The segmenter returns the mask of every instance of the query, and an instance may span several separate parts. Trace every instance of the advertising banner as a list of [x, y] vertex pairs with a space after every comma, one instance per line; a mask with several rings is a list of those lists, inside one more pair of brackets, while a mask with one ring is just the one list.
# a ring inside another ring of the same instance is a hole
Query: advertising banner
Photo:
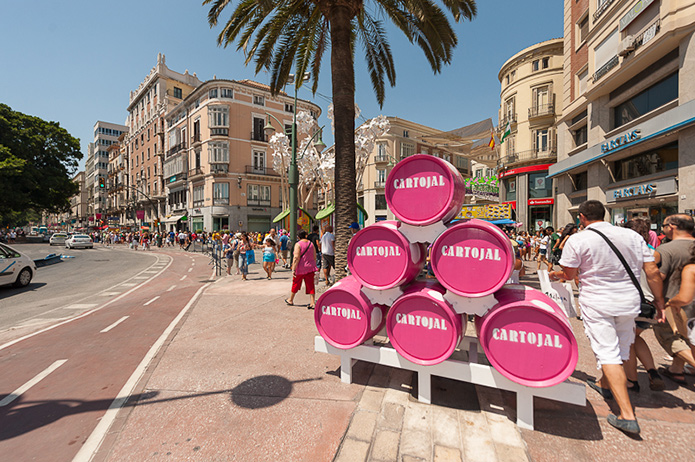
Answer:
[[512, 219], [512, 206], [509, 202], [502, 204], [472, 205], [464, 205], [460, 213], [456, 218], [459, 219], [470, 219], [475, 218], [487, 220], [508, 219]]
[[136, 216], [138, 220], [143, 220], [145, 215], [145, 211], [143, 210], [137, 210], [136, 212]]

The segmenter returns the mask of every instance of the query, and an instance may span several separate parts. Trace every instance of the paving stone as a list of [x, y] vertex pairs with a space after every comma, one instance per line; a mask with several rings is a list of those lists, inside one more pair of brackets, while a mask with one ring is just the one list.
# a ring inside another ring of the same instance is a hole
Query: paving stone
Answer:
[[527, 454], [525, 448], [520, 447], [516, 446], [510, 446], [503, 444], [497, 444], [495, 447], [498, 459], [499, 462], [527, 462], [529, 459]]
[[462, 462], [461, 451], [457, 448], [453, 448], [437, 445], [435, 445], [434, 450], [434, 462]]
[[411, 402], [406, 408], [404, 416], [403, 426], [404, 430], [416, 430], [429, 433], [429, 418], [430, 407], [416, 402], [415, 403]]
[[376, 436], [372, 448], [370, 460], [379, 461], [397, 461], [400, 435], [400, 433], [386, 430], [384, 431], [379, 431]]
[[432, 431], [433, 441], [435, 445], [440, 445], [448, 447], [459, 447], [461, 440], [457, 411], [453, 409], [433, 406], [431, 419], [432, 425]]
[[382, 390], [373, 389], [368, 386], [364, 391], [360, 400], [359, 405], [359, 409], [379, 412], [381, 409], [381, 405], [384, 395], [384, 391]]
[[403, 420], [405, 411], [405, 407], [399, 404], [384, 402], [382, 408], [381, 414], [379, 415], [378, 422], [379, 429], [380, 428], [390, 429], [398, 431], [403, 427]]
[[409, 390], [404, 390], [399, 389], [387, 388], [385, 392], [384, 398], [384, 402], [399, 404], [404, 406], [407, 405], [410, 400], [410, 394]]
[[488, 423], [486, 417], [481, 413], [475, 413], [467, 412], [459, 414], [459, 422], [461, 431], [461, 435], [464, 460], [480, 462], [493, 462], [497, 461], [495, 446], [494, 442], [490, 436]]
[[357, 410], [350, 423], [347, 433], [348, 437], [364, 441], [371, 442], [374, 435], [374, 430], [376, 425], [376, 421], [379, 414], [371, 411]]
[[425, 459], [408, 455], [403, 455], [401, 459], [402, 462], [424, 462], [427, 460]]
[[334, 462], [353, 462], [366, 461], [370, 445], [366, 442], [354, 440], [350, 438], [345, 438], [341, 446], [339, 453]]
[[489, 433], [496, 444], [503, 444], [515, 447], [523, 447], [523, 442], [516, 425], [505, 416], [484, 412], [485, 415], [488, 421]]
[[432, 443], [429, 431], [413, 430], [408, 430], [404, 429], [401, 435], [400, 448], [400, 453], [405, 456], [406, 455], [417, 457], [419, 457], [427, 461], [431, 461], [432, 447]]

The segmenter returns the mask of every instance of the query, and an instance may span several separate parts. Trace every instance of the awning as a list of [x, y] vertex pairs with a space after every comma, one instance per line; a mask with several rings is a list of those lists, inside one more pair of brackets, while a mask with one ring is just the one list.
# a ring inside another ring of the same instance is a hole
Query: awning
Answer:
[[[290, 209], [285, 209], [287, 210], [284, 210], [275, 217], [272, 222], [276, 223], [282, 220], [287, 217], [290, 213]], [[311, 214], [301, 207], [297, 208], [304, 213], [306, 215], [313, 221], [316, 219], [311, 215]]]
[[[324, 209], [316, 213], [316, 220], [321, 220], [327, 218], [335, 212], [335, 204], [331, 203]], [[367, 220], [369, 216], [367, 212], [361, 204], [357, 203], [357, 207], [364, 215], [364, 219]]]
[[182, 214], [180, 215], [173, 215], [162, 220], [163, 223], [167, 223], [176, 222], [183, 218], [185, 215], [186, 214]]

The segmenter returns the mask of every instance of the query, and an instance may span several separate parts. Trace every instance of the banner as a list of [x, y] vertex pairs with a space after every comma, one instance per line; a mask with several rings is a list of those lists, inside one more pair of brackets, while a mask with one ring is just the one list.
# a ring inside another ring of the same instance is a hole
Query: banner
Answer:
[[145, 211], [143, 210], [137, 210], [136, 212], [136, 216], [138, 220], [143, 220], [145, 215]]
[[512, 206], [509, 202], [502, 204], [470, 205], [464, 205], [460, 213], [455, 219], [470, 219], [475, 218], [487, 220], [512, 219]]

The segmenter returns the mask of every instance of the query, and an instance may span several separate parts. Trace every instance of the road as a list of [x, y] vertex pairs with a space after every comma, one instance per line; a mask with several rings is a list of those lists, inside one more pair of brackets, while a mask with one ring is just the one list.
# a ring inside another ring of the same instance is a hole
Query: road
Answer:
[[[155, 251], [145, 254], [121, 249], [74, 251], [77, 257], [41, 271], [32, 287], [24, 292], [2, 291], [2, 311], [8, 311], [3, 319], [23, 326], [4, 332], [5, 341], [0, 346], [0, 454], [22, 455], [13, 460], [72, 461], [86, 442], [87, 444], [76, 460], [88, 460], [107, 432], [109, 420], [128, 400], [150, 361], [207, 283], [212, 273], [207, 257], [175, 251]], [[69, 290], [58, 284], [67, 280], [73, 281], [80, 290]], [[23, 307], [31, 313], [24, 314], [12, 306]], [[47, 306], [33, 307], [39, 301]], [[41, 323], [27, 324], [41, 318]], [[8, 341], [9, 332], [16, 332]]]

